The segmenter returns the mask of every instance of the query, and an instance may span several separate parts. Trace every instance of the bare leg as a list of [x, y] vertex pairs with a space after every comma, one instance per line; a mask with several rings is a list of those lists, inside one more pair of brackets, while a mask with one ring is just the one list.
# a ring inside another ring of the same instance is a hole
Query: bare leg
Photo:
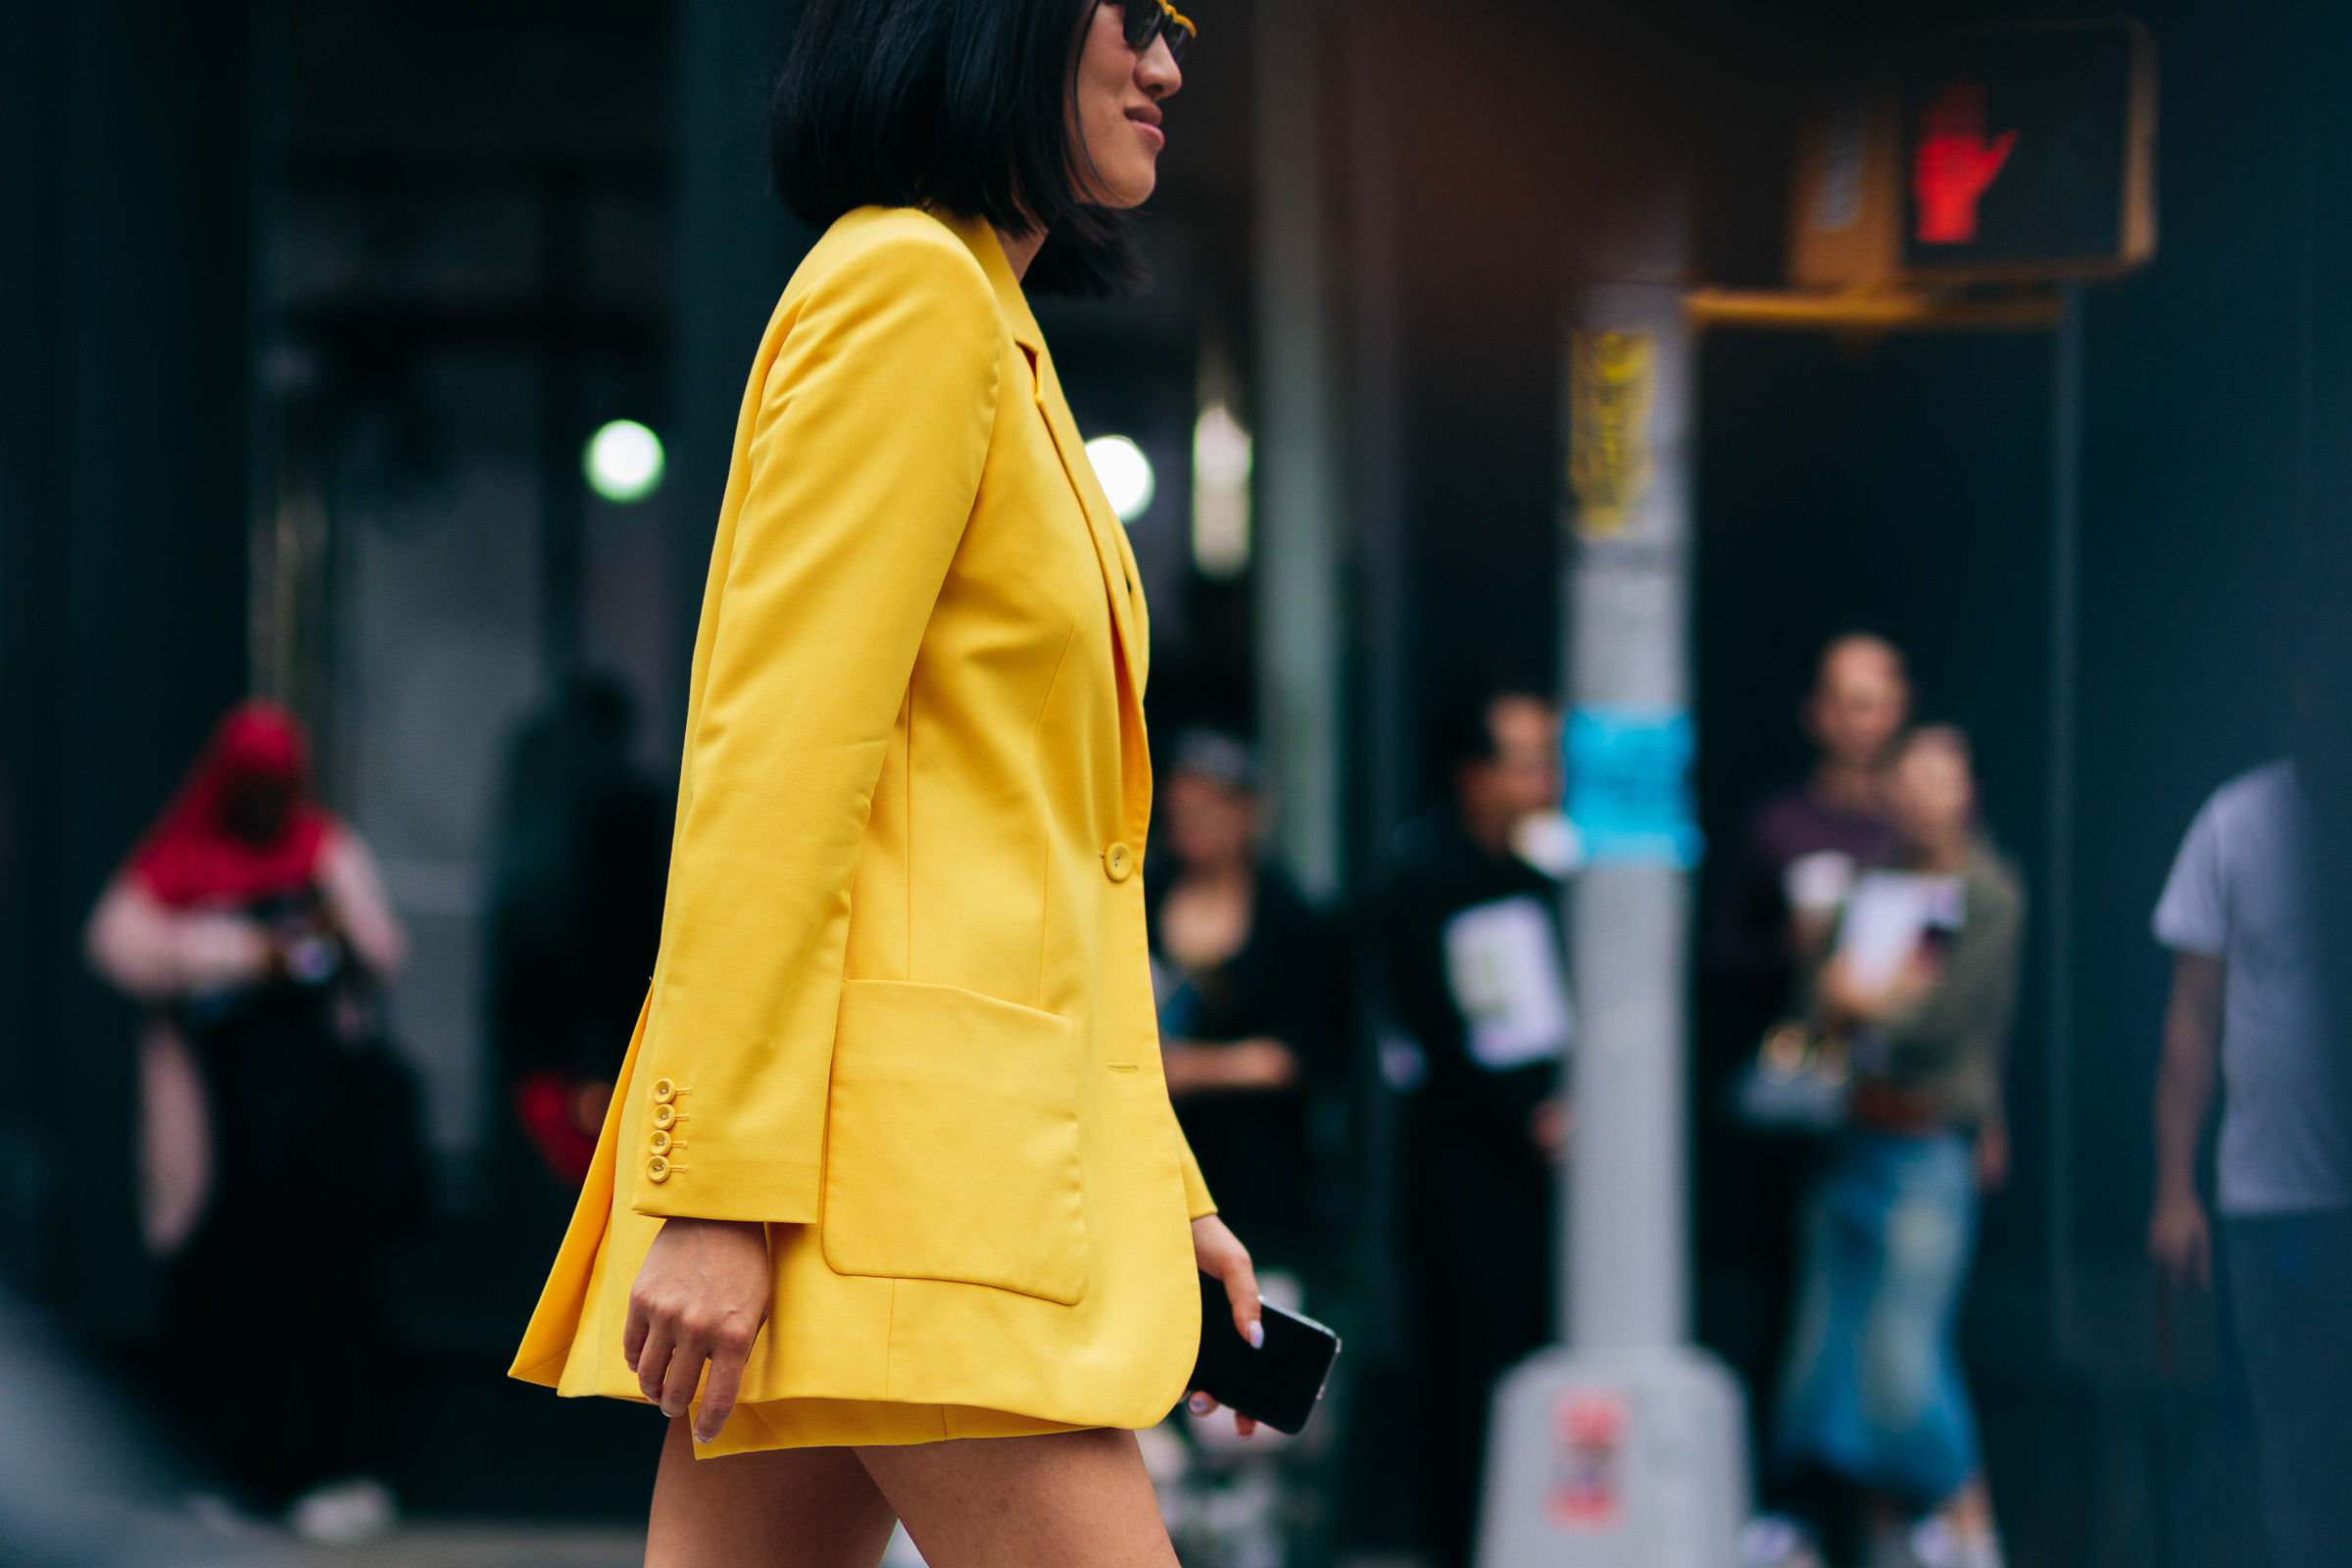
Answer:
[[1176, 1562], [1134, 1434], [1114, 1428], [1080, 1432], [997, 1439], [972, 1439], [896, 1447], [861, 1447], [854, 1450], [932, 1568], [1175, 1568]]
[[875, 1568], [887, 1546], [895, 1520], [891, 1507], [851, 1449], [836, 1447], [766, 1450], [697, 1461], [692, 1455], [687, 1417], [669, 1423], [652, 1503], [645, 1568]]

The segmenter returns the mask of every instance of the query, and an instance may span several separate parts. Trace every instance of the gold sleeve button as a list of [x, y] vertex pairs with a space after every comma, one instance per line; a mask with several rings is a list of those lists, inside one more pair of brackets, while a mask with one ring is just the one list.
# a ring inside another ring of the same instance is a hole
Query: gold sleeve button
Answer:
[[657, 1155], [666, 1154], [671, 1146], [671, 1136], [667, 1131], [657, 1130], [650, 1137], [649, 1146], [652, 1152]]
[[1113, 883], [1122, 883], [1130, 878], [1135, 869], [1135, 856], [1129, 847], [1123, 843], [1113, 843], [1104, 850], [1102, 858], [1106, 873]]
[[665, 1182], [670, 1172], [670, 1162], [663, 1156], [657, 1154], [648, 1160], [646, 1171], [648, 1179], [657, 1184]]
[[655, 1128], [665, 1130], [673, 1124], [676, 1116], [674, 1106], [668, 1103], [659, 1103], [654, 1108], [651, 1119]]
[[657, 1103], [666, 1104], [673, 1100], [676, 1090], [673, 1081], [665, 1077], [655, 1080], [652, 1089], [652, 1097]]

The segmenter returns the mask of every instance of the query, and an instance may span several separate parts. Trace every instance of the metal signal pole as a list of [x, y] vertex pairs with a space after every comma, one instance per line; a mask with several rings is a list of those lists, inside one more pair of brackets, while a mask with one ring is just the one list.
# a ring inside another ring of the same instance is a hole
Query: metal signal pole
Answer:
[[1733, 1376], [1689, 1342], [1685, 1109], [1687, 935], [1697, 842], [1690, 806], [1689, 616], [1695, 341], [1685, 305], [1688, 207], [1678, 196], [1630, 221], [1576, 294], [1569, 353], [1568, 561], [1563, 585], [1570, 799], [1589, 856], [1568, 896], [1570, 969], [1583, 1026], [1573, 1069], [1575, 1138], [1565, 1176], [1565, 1348], [1543, 1352], [1512, 1372], [1496, 1395], [1478, 1562], [1485, 1568], [1729, 1568], [1747, 1508], [1743, 1403]]

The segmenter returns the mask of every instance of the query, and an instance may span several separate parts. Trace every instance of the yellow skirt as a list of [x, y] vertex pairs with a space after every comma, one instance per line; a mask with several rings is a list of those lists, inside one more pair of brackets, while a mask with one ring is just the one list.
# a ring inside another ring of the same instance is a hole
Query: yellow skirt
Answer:
[[697, 1457], [716, 1457], [739, 1452], [790, 1447], [913, 1445], [947, 1440], [1039, 1435], [1088, 1429], [1010, 1412], [968, 1406], [810, 1397], [799, 1397], [737, 1405], [714, 1443], [695, 1446]]

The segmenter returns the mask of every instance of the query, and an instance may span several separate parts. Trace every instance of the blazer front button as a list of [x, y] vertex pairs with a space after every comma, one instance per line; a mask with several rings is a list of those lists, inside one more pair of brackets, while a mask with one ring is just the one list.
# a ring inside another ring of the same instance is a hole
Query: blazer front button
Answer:
[[670, 1162], [661, 1155], [655, 1155], [648, 1160], [646, 1171], [648, 1179], [657, 1184], [665, 1182], [670, 1172]]
[[1135, 858], [1132, 851], [1123, 843], [1112, 843], [1103, 853], [1103, 861], [1108, 878], [1115, 883], [1123, 883], [1133, 874], [1135, 867]]

